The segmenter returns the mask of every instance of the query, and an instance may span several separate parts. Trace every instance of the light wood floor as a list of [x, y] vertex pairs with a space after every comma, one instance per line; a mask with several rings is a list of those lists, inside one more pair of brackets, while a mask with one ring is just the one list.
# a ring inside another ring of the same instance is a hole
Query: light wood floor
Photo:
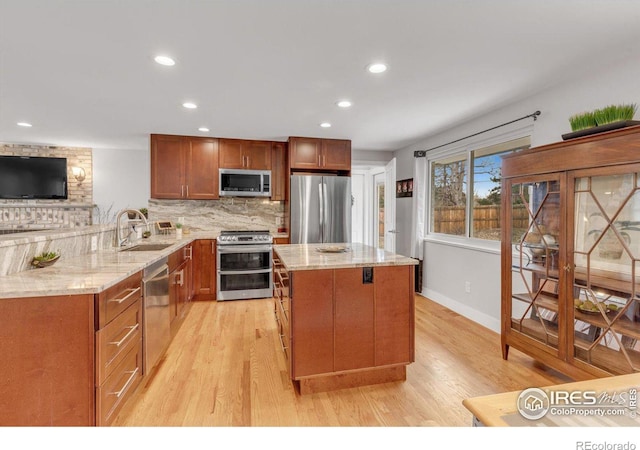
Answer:
[[551, 369], [544, 368], [513, 348], [507, 361], [502, 360], [499, 335], [421, 296], [416, 295], [416, 361], [407, 367], [407, 381], [301, 396], [296, 393], [288, 377], [276, 330], [271, 299], [192, 303], [188, 314], [156, 372], [146, 379], [115, 422], [115, 426], [416, 426], [470, 426], [472, 415], [461, 405], [464, 398], [571, 381]]

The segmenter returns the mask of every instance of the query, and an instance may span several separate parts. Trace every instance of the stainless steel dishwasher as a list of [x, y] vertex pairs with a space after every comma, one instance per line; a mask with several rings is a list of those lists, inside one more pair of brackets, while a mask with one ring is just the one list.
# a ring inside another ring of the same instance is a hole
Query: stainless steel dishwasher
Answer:
[[170, 323], [170, 314], [168, 258], [164, 258], [148, 266], [143, 272], [143, 302], [144, 306], [143, 317], [143, 349], [144, 361], [143, 370], [145, 374], [149, 373], [164, 353], [171, 340]]

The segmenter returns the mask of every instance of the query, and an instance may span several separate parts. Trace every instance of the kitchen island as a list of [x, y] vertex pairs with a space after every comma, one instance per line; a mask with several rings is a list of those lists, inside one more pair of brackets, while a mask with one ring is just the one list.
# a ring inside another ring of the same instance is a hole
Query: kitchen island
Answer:
[[418, 264], [417, 260], [358, 243], [348, 244], [295, 244], [274, 246], [274, 311], [290, 378], [303, 394], [406, 379], [406, 366], [414, 361], [414, 265]]

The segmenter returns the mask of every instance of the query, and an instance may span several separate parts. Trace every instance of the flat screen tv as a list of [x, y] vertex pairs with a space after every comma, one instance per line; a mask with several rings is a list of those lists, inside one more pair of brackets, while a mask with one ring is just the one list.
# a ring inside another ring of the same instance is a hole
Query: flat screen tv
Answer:
[[43, 157], [0, 156], [0, 198], [5, 199], [67, 199], [67, 158]]

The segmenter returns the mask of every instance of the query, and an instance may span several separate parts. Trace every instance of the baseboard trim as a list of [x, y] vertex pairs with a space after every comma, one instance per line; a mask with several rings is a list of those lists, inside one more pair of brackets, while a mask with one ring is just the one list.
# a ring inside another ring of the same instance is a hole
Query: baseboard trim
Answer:
[[479, 311], [467, 305], [452, 299], [428, 288], [423, 288], [421, 295], [445, 307], [497, 333], [501, 333], [501, 325], [500, 320]]

